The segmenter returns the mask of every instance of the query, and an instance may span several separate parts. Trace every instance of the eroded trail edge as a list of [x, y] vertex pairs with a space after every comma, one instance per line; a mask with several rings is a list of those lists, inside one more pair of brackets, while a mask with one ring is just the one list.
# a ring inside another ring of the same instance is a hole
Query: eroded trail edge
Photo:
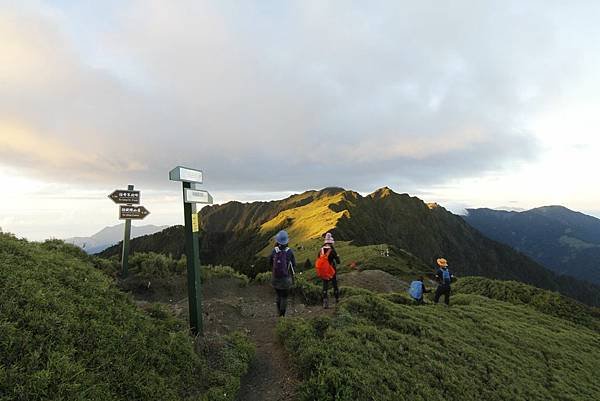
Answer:
[[[236, 330], [244, 330], [256, 347], [256, 354], [246, 375], [242, 378], [237, 400], [242, 401], [290, 401], [294, 399], [299, 381], [298, 375], [288, 358], [285, 350], [277, 339], [276, 328], [278, 318], [275, 303], [275, 293], [269, 285], [252, 285], [241, 287], [230, 280], [215, 280], [206, 284], [204, 296], [205, 302], [205, 326], [208, 333], [223, 334]], [[332, 309], [325, 311], [322, 307], [306, 306], [298, 298], [290, 297], [286, 318], [301, 317], [310, 317], [326, 313], [332, 313]]]

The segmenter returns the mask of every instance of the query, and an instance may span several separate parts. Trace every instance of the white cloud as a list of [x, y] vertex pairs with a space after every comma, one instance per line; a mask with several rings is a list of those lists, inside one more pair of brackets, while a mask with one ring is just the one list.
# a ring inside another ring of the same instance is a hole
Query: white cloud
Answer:
[[[474, 197], [470, 182], [504, 176], [508, 192], [514, 171], [557, 157], [551, 143], [597, 146], [597, 139], [580, 133], [599, 127], [590, 105], [598, 104], [599, 80], [597, 48], [600, 32], [596, 19], [600, 6], [593, 2], [548, 3], [544, 1], [495, 3], [465, 0], [442, 6], [437, 2], [380, 2], [360, 3], [308, 1], [298, 2], [130, 1], [93, 5], [26, 2], [0, 8], [0, 161], [25, 176], [79, 188], [90, 186], [106, 188], [125, 181], [154, 190], [171, 190], [166, 173], [178, 163], [205, 169], [207, 186], [228, 194], [268, 194], [334, 185], [366, 191], [383, 184], [409, 191], [452, 184], [463, 197]], [[574, 173], [591, 180], [591, 172], [576, 170], [582, 163], [564, 163], [560, 178], [567, 181]], [[574, 118], [557, 118], [558, 112], [572, 104], [571, 115], [585, 109], [584, 124], [576, 124]], [[525, 182], [516, 196], [540, 196]], [[598, 191], [574, 191], [578, 195], [600, 200]], [[560, 125], [573, 132], [565, 140], [555, 128]], [[584, 153], [575, 150], [567, 156], [576, 159]]]

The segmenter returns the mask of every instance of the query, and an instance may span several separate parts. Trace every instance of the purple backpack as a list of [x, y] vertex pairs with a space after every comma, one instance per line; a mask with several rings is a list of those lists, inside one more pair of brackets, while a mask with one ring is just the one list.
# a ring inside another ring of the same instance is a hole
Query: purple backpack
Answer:
[[289, 276], [289, 269], [288, 252], [289, 248], [282, 250], [277, 247], [276, 246], [275, 250], [275, 254], [273, 257], [273, 276], [276, 278], [284, 278]]

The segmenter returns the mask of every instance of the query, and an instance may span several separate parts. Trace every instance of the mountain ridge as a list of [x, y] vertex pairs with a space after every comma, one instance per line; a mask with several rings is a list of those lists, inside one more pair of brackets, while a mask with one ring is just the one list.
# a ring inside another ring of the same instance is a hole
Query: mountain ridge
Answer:
[[[72, 237], [64, 239], [65, 242], [75, 245], [85, 250], [87, 253], [92, 254], [100, 252], [109, 247], [122, 241], [125, 223], [112, 226], [106, 226], [102, 229], [89, 237]], [[155, 233], [163, 230], [169, 226], [160, 226], [150, 225], [136, 226], [132, 225], [131, 230], [131, 238], [134, 238]]]
[[462, 217], [472, 226], [491, 238], [519, 250], [556, 273], [568, 275], [595, 283], [600, 285], [600, 235], [600, 219], [571, 210], [563, 206], [544, 206], [521, 212], [501, 212], [490, 209], [467, 209], [468, 214]]
[[[558, 276], [509, 246], [485, 237], [460, 217], [451, 213], [441, 206], [432, 207], [418, 198], [405, 193], [400, 195], [385, 186], [365, 196], [338, 187], [331, 187], [318, 191], [309, 191], [276, 201], [245, 203], [233, 202], [205, 207], [199, 213], [203, 224], [201, 236], [201, 259], [203, 263], [231, 265], [250, 276], [269, 269], [263, 256], [273, 242], [272, 238], [281, 228], [289, 231], [291, 239], [290, 246], [298, 249], [297, 259], [310, 266], [322, 237], [327, 232], [332, 232], [338, 245], [346, 247], [340, 253], [352, 254], [352, 262], [363, 268], [375, 266], [384, 270], [409, 275], [431, 273], [438, 257], [446, 257], [456, 275], [474, 275], [507, 280], [515, 280], [543, 288], [561, 292], [574, 298], [595, 305], [600, 304], [600, 289], [568, 277]], [[160, 247], [168, 245], [159, 236], [150, 240], [154, 247], [144, 247], [142, 239], [132, 241], [132, 251], [161, 251]], [[373, 248], [388, 249], [389, 258], [379, 257], [373, 252]], [[408, 262], [409, 255], [414, 255], [421, 263]], [[114, 248], [105, 252], [105, 256], [118, 253]], [[398, 270], [399, 265], [406, 267]]]

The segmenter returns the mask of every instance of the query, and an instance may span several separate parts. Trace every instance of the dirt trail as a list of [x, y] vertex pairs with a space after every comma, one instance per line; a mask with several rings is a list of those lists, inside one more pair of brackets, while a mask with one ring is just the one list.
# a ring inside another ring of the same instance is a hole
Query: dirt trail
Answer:
[[[256, 347], [256, 355], [250, 366], [247, 374], [242, 379], [240, 391], [237, 400], [242, 401], [289, 401], [295, 398], [296, 388], [299, 382], [298, 377], [291, 364], [283, 347], [278, 341], [276, 333], [277, 316], [274, 291], [267, 285], [253, 285], [242, 288], [225, 288], [229, 283], [221, 283], [214, 283], [205, 290], [205, 309], [208, 319], [206, 326], [209, 331], [224, 332], [233, 329], [245, 329], [249, 337]], [[288, 304], [287, 317], [302, 316], [313, 316], [331, 311], [325, 311], [320, 307], [310, 307], [306, 306], [294, 298], [290, 298]], [[225, 327], [226, 320], [230, 321], [231, 327]]]
[[[240, 286], [238, 281], [233, 279], [211, 279], [203, 287], [204, 328], [207, 335], [222, 335], [237, 330], [245, 331], [256, 347], [256, 355], [249, 367], [248, 372], [242, 379], [237, 401], [290, 401], [295, 399], [296, 389], [299, 382], [298, 375], [294, 370], [283, 347], [277, 339], [276, 326], [278, 319], [275, 303], [275, 293], [269, 285], [256, 285]], [[302, 316], [307, 317], [333, 313], [334, 309], [325, 310], [319, 306], [305, 306], [299, 298], [289, 297], [286, 318]], [[187, 314], [187, 298], [175, 302], [169, 302], [170, 307], [178, 314]]]
[[[238, 401], [290, 401], [294, 399], [299, 381], [298, 375], [287, 358], [287, 354], [277, 339], [276, 326], [278, 319], [275, 303], [275, 294], [270, 285], [251, 284], [246, 286], [241, 286], [238, 280], [230, 278], [210, 279], [203, 286], [204, 331], [208, 335], [222, 335], [237, 330], [245, 331], [256, 347], [256, 355], [250, 366], [247, 374], [242, 378]], [[380, 292], [389, 292], [405, 287], [406, 283], [380, 271], [366, 271], [341, 275], [339, 280], [342, 285], [350, 285]], [[286, 317], [309, 317], [334, 313], [334, 308], [325, 310], [320, 306], [305, 306], [300, 298], [290, 297]], [[177, 315], [187, 315], [187, 298], [176, 300], [163, 296], [156, 296], [147, 300], [167, 303]], [[146, 303], [140, 299], [145, 297], [138, 297], [139, 303]]]

